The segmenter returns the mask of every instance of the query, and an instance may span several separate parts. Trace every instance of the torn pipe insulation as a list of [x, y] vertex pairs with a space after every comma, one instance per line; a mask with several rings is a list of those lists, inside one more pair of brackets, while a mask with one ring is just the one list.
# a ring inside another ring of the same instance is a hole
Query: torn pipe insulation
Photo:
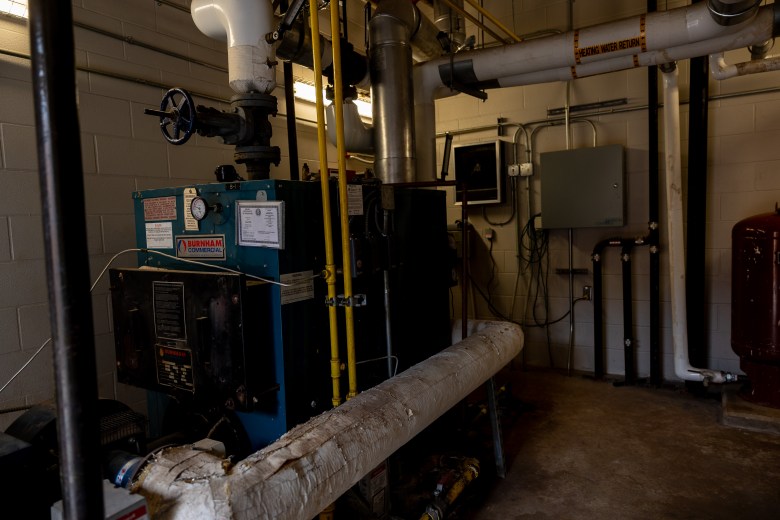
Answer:
[[254, 91], [264, 94], [270, 93], [276, 86], [275, 66], [276, 62], [274, 48], [265, 41], [265, 34], [274, 30], [273, 8], [269, 1], [257, 1], [249, 2], [238, 0], [193, 0], [191, 6], [192, 19], [199, 30], [209, 37], [222, 41], [227, 41], [228, 53], [229, 85], [237, 93], [246, 93]]
[[358, 395], [344, 404], [293, 429], [276, 442], [235, 465], [213, 455], [186, 447], [167, 448], [156, 454], [139, 475], [135, 489], [147, 498], [151, 514], [157, 519], [223, 518], [240, 519], [311, 519], [365, 475], [503, 367], [522, 350], [523, 336], [519, 326], [494, 321], [475, 334], [373, 388]]
[[[668, 11], [657, 12], [506, 46], [462, 52], [452, 56], [435, 59], [414, 68], [414, 79], [416, 135], [428, 136], [435, 119], [435, 99], [457, 94], [451, 87], [459, 86], [471, 89], [486, 89], [565, 80], [667, 62], [760, 44], [773, 37], [780, 22], [780, 2], [763, 6], [741, 23], [729, 26], [719, 25], [713, 18], [704, 2]], [[418, 139], [416, 152], [418, 172], [435, 172], [435, 139]]]
[[686, 305], [685, 260], [683, 216], [679, 106], [678, 74], [676, 64], [671, 63], [662, 67], [663, 74], [665, 175], [665, 189], [667, 212], [666, 227], [669, 252], [668, 257], [670, 277], [670, 291], [672, 311], [672, 329], [675, 375], [682, 380], [718, 383], [735, 382], [738, 377], [733, 373], [692, 367], [689, 362]]
[[714, 79], [721, 80], [741, 76], [758, 73], [780, 70], [780, 57], [776, 56], [728, 65], [725, 60], [723, 53], [709, 55], [710, 70]]

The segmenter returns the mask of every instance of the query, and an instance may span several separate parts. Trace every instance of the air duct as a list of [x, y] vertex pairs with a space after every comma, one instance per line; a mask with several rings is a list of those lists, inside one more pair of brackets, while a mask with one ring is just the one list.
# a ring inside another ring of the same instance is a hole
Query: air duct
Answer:
[[380, 3], [376, 12], [369, 22], [371, 90], [375, 133], [375, 175], [387, 184], [411, 182], [416, 181], [415, 158], [414, 106], [413, 101], [411, 35], [416, 25], [415, 7], [405, 0], [386, 0]]
[[234, 466], [211, 454], [186, 447], [169, 448], [157, 454], [139, 476], [136, 489], [147, 498], [151, 512], [156, 519], [226, 518], [239, 519], [290, 519], [313, 518], [366, 474], [504, 366], [521, 351], [523, 340], [520, 326], [492, 321], [468, 338], [335, 408], [293, 429], [276, 442]]
[[728, 26], [738, 24], [748, 19], [754, 15], [761, 4], [761, 0], [707, 0], [707, 6], [713, 19], [719, 24], [723, 26]]
[[254, 91], [267, 95], [276, 87], [275, 66], [275, 55], [273, 47], [265, 41], [265, 34], [274, 30], [273, 23], [273, 13], [271, 3], [266, 0], [253, 1], [249, 2], [240, 0], [193, 0], [191, 7], [192, 19], [200, 31], [212, 38], [228, 42], [228, 63], [230, 87], [237, 93], [246, 93]]
[[[466, 40], [465, 19], [462, 15], [449, 7], [446, 3], [441, 0], [433, 0], [434, 20], [434, 24], [438, 30], [448, 35], [453, 47], [451, 51], [455, 51], [464, 46]], [[463, 8], [463, 0], [450, 0], [458, 7]]]

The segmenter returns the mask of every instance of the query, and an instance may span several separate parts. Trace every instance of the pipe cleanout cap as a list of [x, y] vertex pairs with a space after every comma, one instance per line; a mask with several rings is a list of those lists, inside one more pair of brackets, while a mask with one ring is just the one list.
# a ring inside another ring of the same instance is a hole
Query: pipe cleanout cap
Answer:
[[719, 25], [728, 26], [739, 24], [753, 17], [758, 11], [761, 0], [707, 0], [707, 7], [712, 17]]

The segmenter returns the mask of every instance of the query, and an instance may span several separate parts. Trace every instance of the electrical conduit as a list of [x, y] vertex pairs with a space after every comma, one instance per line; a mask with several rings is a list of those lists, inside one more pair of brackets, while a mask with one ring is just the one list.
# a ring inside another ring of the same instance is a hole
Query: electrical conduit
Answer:
[[[341, 405], [340, 384], [340, 366], [338, 336], [338, 329], [336, 301], [336, 270], [334, 260], [333, 238], [332, 229], [327, 152], [325, 133], [325, 121], [323, 95], [322, 76], [319, 72], [315, 72], [314, 77], [317, 117], [318, 145], [323, 213], [326, 264], [325, 271], [325, 281], [327, 285], [327, 296], [330, 303], [328, 307], [331, 355], [332, 403], [334, 407]], [[315, 71], [321, 71], [321, 58], [318, 15], [315, 2], [309, 2], [312, 37], [312, 52]]]
[[737, 380], [736, 375], [726, 372], [692, 367], [689, 362], [686, 305], [685, 278], [685, 261], [683, 215], [680, 137], [678, 74], [676, 64], [672, 63], [662, 66], [663, 76], [665, 167], [665, 193], [667, 200], [667, 211], [666, 228], [668, 239], [670, 280], [672, 315], [672, 330], [675, 374], [678, 378], [688, 381], [700, 381], [716, 383], [732, 382]]
[[[344, 298], [346, 303], [345, 310], [347, 353], [347, 363], [349, 387], [347, 396], [348, 400], [357, 395], [357, 386], [356, 363], [353, 303], [351, 261], [351, 252], [349, 239], [348, 200], [346, 170], [346, 154], [344, 138], [343, 93], [340, 38], [334, 36], [340, 35], [339, 6], [338, 2], [331, 2], [330, 9], [331, 35], [334, 35], [332, 42], [333, 57], [334, 97], [333, 103], [335, 107], [337, 140], [338, 170], [338, 185], [340, 212]], [[328, 177], [327, 170], [321, 174]]]

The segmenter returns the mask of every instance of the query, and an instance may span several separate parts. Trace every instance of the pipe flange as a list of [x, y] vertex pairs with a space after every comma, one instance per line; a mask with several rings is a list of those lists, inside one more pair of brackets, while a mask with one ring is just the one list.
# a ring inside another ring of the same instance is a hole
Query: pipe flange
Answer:
[[728, 26], [739, 24], [753, 17], [758, 11], [761, 0], [707, 0], [707, 6], [711, 16], [719, 25]]
[[277, 166], [280, 162], [280, 148], [275, 146], [244, 146], [235, 148], [234, 159], [236, 163], [241, 164], [250, 161], [257, 160], [271, 162]]
[[273, 95], [251, 92], [233, 95], [230, 100], [231, 106], [243, 108], [259, 108], [267, 110], [271, 113], [275, 114], [277, 111], [277, 98]]

